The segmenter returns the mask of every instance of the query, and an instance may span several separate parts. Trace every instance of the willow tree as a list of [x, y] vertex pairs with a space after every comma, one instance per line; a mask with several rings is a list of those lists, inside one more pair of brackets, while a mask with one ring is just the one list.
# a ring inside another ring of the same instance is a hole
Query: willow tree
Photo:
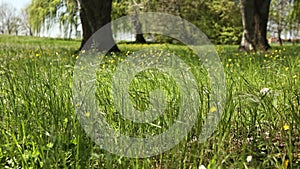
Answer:
[[267, 26], [269, 14], [270, 4], [271, 0], [241, 0], [241, 9], [243, 28], [243, 33], [240, 48], [248, 51], [253, 50], [258, 50], [265, 51], [271, 47], [268, 43], [267, 38]]
[[[41, 0], [32, 0], [30, 4], [26, 9], [27, 12], [28, 10], [29, 16], [29, 23], [31, 27], [34, 34], [39, 36], [43, 28], [47, 28], [46, 29], [50, 28], [51, 22], [52, 24], [53, 19], [48, 19], [50, 18], [54, 18], [56, 14], [58, 3], [57, 5], [56, 1], [51, 1], [49, 4], [47, 1]], [[47, 20], [47, 25], [46, 23]]]

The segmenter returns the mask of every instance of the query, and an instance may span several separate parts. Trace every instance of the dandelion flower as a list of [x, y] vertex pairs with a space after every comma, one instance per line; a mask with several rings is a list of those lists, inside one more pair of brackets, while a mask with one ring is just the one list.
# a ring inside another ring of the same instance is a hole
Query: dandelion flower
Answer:
[[212, 112], [218, 111], [217, 110], [217, 108], [213, 106], [212, 106], [209, 111]]
[[284, 131], [289, 130], [289, 125], [285, 124], [283, 127], [283, 129], [286, 130]]
[[282, 169], [287, 169], [289, 162], [289, 160], [285, 160], [282, 166]]

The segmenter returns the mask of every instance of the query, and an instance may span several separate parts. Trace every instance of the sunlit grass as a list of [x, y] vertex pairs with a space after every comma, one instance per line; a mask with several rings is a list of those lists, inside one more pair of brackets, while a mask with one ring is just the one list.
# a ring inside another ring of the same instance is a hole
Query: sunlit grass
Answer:
[[[72, 100], [72, 78], [74, 66], [77, 57], [74, 53], [80, 42], [64, 41], [54, 41], [47, 39], [31, 39], [11, 37], [0, 37], [0, 147], [0, 168], [129, 168], [197, 168], [202, 165], [209, 168], [300, 168], [300, 136], [299, 132], [300, 116], [300, 46], [292, 46], [276, 47], [265, 53], [248, 53], [238, 52], [236, 46], [220, 46], [216, 47], [225, 70], [227, 83], [227, 101], [222, 120], [214, 134], [204, 143], [197, 142], [203, 119], [200, 114], [197, 123], [187, 137], [171, 150], [157, 156], [145, 159], [133, 159], [111, 154], [101, 149], [86, 135], [75, 115]], [[176, 84], [173, 79], [154, 70], [145, 71], [137, 75], [130, 85], [131, 102], [140, 110], [146, 110], [149, 105], [148, 95], [151, 90], [160, 87], [165, 91], [167, 98], [168, 110], [163, 118], [157, 120], [155, 125], [138, 125], [119, 118], [118, 113], [114, 108], [113, 100], [110, 91], [112, 76], [117, 65], [125, 61], [132, 51], [136, 51], [151, 46], [174, 51], [191, 67], [198, 84], [199, 92], [203, 103], [200, 108], [202, 114], [209, 111], [207, 106], [208, 100], [204, 90], [208, 83], [202, 70], [201, 64], [184, 46], [168, 45], [127, 45], [123, 44], [119, 47], [125, 52], [105, 57], [99, 69], [98, 83], [102, 84], [96, 89], [99, 97], [100, 108], [107, 113], [110, 124], [128, 135], [139, 135], [143, 133], [162, 133], [162, 129], [157, 127], [168, 127], [176, 117], [177, 101], [179, 93]]]

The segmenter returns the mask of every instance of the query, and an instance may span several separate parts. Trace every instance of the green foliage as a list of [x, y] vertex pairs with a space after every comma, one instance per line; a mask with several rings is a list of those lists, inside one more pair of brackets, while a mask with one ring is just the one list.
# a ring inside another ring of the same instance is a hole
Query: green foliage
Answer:
[[[187, 1], [177, 0], [162, 0], [156, 1], [152, 0], [146, 1], [140, 0], [142, 1], [113, 1], [113, 10], [112, 15], [114, 19], [126, 15], [141, 11], [144, 12], [157, 12], [168, 13], [174, 15], [179, 16], [192, 23], [202, 30], [214, 44], [238, 44], [240, 41], [242, 33], [242, 25], [240, 11], [239, 6], [239, 2], [235, 0], [221, 0], [199, 1], [185, 0]], [[156, 42], [169, 42], [176, 43], [177, 41], [169, 38], [158, 35], [154, 35]], [[180, 27], [175, 27], [171, 29], [178, 29], [178, 32], [182, 32]]]
[[125, 16], [129, 14], [129, 10], [131, 3], [130, 5], [130, 1], [118, 1], [116, 0], [112, 2], [112, 20], [114, 20], [119, 18], [123, 16]]
[[[213, 19], [209, 19], [209, 15], [207, 15], [208, 23], [210, 23], [209, 27], [211, 31], [207, 31], [208, 37], [212, 39], [213, 43], [220, 44], [236, 44], [240, 43], [241, 38], [242, 34], [242, 25], [240, 11], [239, 4], [237, 1], [233, 0], [215, 0], [213, 1], [206, 1], [205, 5], [206, 4]], [[201, 22], [199, 26], [201, 29]], [[205, 28], [203, 31], [206, 32]]]
[[[205, 33], [206, 33], [209, 38], [213, 43], [218, 44], [237, 44], [240, 42], [242, 31], [241, 17], [238, 2], [231, 0], [213, 0], [209, 1], [206, 1], [202, 4], [195, 6], [190, 5], [184, 10], [188, 12], [182, 16], [186, 18], [197, 26]], [[189, 14], [190, 9], [195, 9]]]

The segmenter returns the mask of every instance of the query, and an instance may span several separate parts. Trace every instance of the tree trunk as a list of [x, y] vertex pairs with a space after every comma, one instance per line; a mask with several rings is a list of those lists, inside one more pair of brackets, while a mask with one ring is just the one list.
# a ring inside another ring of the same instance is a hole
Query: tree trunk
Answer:
[[281, 47], [283, 44], [281, 37], [282, 29], [278, 29], [278, 40]]
[[32, 36], [33, 36], [33, 33], [31, 28], [29, 28], [29, 35]]
[[[112, 35], [112, 31], [110, 26], [102, 27], [111, 22], [111, 16], [112, 0], [79, 0], [80, 6], [81, 7], [80, 12], [80, 17], [82, 25], [83, 33], [83, 37], [81, 45], [80, 50], [84, 48], [86, 50], [91, 48], [92, 46], [100, 51], [116, 52], [120, 51], [117, 46], [116, 46]], [[91, 36], [95, 34], [101, 27], [104, 31], [98, 32], [95, 36]]]
[[132, 18], [135, 30], [135, 42], [138, 43], [146, 43], [146, 41], [142, 33], [142, 26], [139, 19], [137, 14], [134, 14]]
[[272, 0], [241, 0], [241, 8], [243, 27], [243, 32], [242, 39], [240, 47], [240, 49], [247, 50], [245, 51], [258, 50], [265, 51], [270, 48], [270, 44], [269, 46], [266, 36], [267, 36], [267, 26], [269, 13], [270, 1]]
[[71, 24], [69, 24], [70, 29], [69, 30], [69, 34], [68, 39], [70, 40], [72, 37], [73, 25]]

